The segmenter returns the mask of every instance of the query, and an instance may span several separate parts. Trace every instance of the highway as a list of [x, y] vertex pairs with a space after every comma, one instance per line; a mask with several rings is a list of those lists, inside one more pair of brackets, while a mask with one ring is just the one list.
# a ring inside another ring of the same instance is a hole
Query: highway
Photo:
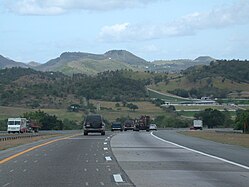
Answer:
[[[217, 152], [216, 148], [223, 152], [222, 145], [209, 141], [195, 139], [195, 141], [191, 138], [179, 134], [174, 131], [159, 131], [152, 134], [159, 135], [165, 139], [158, 138], [147, 132], [141, 132], [121, 133], [113, 137], [111, 141], [112, 150], [120, 165], [136, 186], [147, 187], [153, 186], [186, 187], [200, 186], [201, 187], [248, 187], [249, 181], [249, 164], [246, 166], [234, 165], [222, 159], [214, 158], [210, 155], [205, 155], [197, 151], [191, 150], [166, 141], [164, 140], [172, 140], [182, 144], [194, 143], [196, 148], [201, 147], [204, 142], [207, 145], [211, 144], [206, 149], [213, 153]], [[234, 153], [227, 157], [234, 157], [238, 159], [246, 157], [248, 162], [249, 149], [236, 148], [236, 149], [232, 151], [233, 145], [229, 153]], [[200, 140], [202, 144], [197, 145]]]
[[106, 132], [105, 137], [98, 134], [89, 134], [89, 136], [83, 136], [82, 134], [68, 135], [68, 137], [58, 137], [20, 146], [6, 150], [0, 152], [0, 186], [5, 187], [19, 186], [23, 187], [36, 186], [106, 186], [132, 186], [145, 187], [153, 186], [186, 187], [190, 186], [213, 187], [232, 187], [234, 186], [247, 187], [249, 183], [249, 160], [246, 158], [249, 154], [249, 149], [235, 146], [230, 146], [196, 138], [188, 137], [180, 134], [173, 130], [160, 130], [157, 132], [147, 132], [143, 131], [137, 132], [130, 131], [124, 132]]
[[[75, 187], [80, 186], [118, 186], [134, 186], [122, 169], [119, 166], [111, 152], [110, 143], [111, 133], [107, 131], [106, 136], [101, 136], [98, 134], [92, 134], [88, 136], [79, 135], [66, 138], [58, 139], [58, 138], [38, 144], [27, 145], [0, 152], [0, 159], [9, 158], [14, 153], [24, 153], [6, 162], [3, 160], [0, 166], [0, 186], [4, 187], [11, 186], [31, 187], [36, 186], [56, 187], [57, 186], [71, 186]], [[25, 153], [23, 151], [31, 148], [36, 146], [36, 148]]]

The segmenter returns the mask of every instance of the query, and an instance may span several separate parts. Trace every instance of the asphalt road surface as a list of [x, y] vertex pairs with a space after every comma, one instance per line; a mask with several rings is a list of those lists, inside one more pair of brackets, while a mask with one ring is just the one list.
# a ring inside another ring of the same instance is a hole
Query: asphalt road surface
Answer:
[[[178, 142], [176, 143], [189, 144], [194, 143], [196, 148], [202, 146], [197, 143], [200, 139], [193, 139], [176, 133], [175, 131], [160, 131], [153, 134], [159, 135], [165, 139], [158, 138], [147, 132], [136, 132], [120, 133], [113, 137], [111, 141], [112, 150], [120, 165], [136, 186], [147, 187], [153, 186], [178, 187], [191, 187], [195, 186], [202, 187], [249, 187], [249, 167], [231, 162], [195, 151], [172, 143], [164, 140], [169, 138], [169, 139]], [[238, 158], [242, 155], [248, 159], [248, 148], [246, 153], [245, 149], [240, 154], [240, 148], [232, 151], [233, 146], [231, 147], [230, 153], [234, 152], [231, 157], [235, 156], [238, 150]], [[215, 146], [215, 150], [222, 145], [212, 142], [203, 140], [202, 143], [208, 146], [207, 150], [211, 149], [214, 144]]]
[[[111, 151], [110, 146], [111, 133], [106, 132], [107, 136], [101, 136], [98, 134], [90, 134], [87, 136], [79, 135], [64, 139], [53, 139], [48, 143], [27, 145], [0, 152], [1, 163], [0, 166], [0, 186], [5, 187], [9, 186], [32, 187], [36, 187], [41, 186], [45, 187], [68, 186], [74, 186], [72, 187], [83, 186], [134, 186], [127, 176], [117, 163]], [[10, 156], [14, 154], [18, 154], [13, 158]], [[30, 150], [26, 152], [25, 150]]]
[[13, 148], [0, 152], [0, 186], [4, 187], [11, 186], [18, 186], [25, 187], [34, 186], [38, 187], [75, 186], [132, 186], [145, 187], [149, 186], [190, 187], [194, 186], [201, 187], [248, 187], [249, 181], [249, 149], [236, 146], [230, 146], [196, 138], [189, 137], [179, 134], [174, 131], [161, 130], [153, 133], [143, 131], [137, 132], [130, 131], [124, 132], [106, 132], [105, 137], [98, 134], [91, 134], [87, 137], [80, 134], [64, 138], [53, 138]]

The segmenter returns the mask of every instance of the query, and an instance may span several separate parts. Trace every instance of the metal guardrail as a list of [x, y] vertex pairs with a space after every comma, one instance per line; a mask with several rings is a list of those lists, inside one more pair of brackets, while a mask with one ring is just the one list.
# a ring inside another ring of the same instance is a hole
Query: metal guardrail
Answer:
[[10, 134], [5, 131], [0, 131], [1, 132], [0, 135], [0, 142], [13, 140], [17, 139], [26, 138], [30, 138], [39, 136], [50, 135], [61, 134], [61, 135], [73, 133], [80, 132], [83, 130], [63, 130], [59, 131], [59, 130], [57, 131], [53, 130], [49, 130], [47, 131], [39, 131], [39, 133], [30, 133], [14, 134]]
[[10, 136], [4, 136], [0, 137], [0, 142], [6, 141], [19, 139], [26, 138], [30, 138], [34, 137], [41, 136], [41, 134], [26, 134], [28, 135], [24, 134], [26, 135], [22, 135]]

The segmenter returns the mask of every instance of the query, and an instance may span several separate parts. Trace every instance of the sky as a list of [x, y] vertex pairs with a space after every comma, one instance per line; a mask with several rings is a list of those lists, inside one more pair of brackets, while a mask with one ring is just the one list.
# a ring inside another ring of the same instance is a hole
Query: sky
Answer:
[[97, 54], [102, 54], [110, 50], [126, 50], [148, 61], [161, 60], [186, 59], [194, 59], [200, 56], [210, 56], [217, 59], [249, 59], [249, 0], [0, 0], [0, 54], [8, 58], [21, 62], [26, 62], [35, 61], [40, 63], [44, 63], [51, 59], [58, 57], [62, 52], [87, 52]]

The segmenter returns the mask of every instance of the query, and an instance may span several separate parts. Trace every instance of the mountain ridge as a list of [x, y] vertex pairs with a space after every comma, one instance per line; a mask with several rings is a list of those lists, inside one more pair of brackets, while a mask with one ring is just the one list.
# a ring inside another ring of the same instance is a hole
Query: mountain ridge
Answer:
[[26, 64], [21, 62], [17, 62], [1, 55], [0, 56], [0, 69], [15, 67], [23, 67], [27, 68], [30, 67]]
[[130, 52], [125, 50], [110, 50], [102, 54], [96, 54], [85, 52], [64, 52], [60, 54], [60, 56], [50, 60], [43, 64], [41, 64], [34, 62], [27, 63], [17, 62], [13, 60], [4, 57], [0, 55], [0, 69], [15, 67], [19, 67], [32, 68], [36, 70], [43, 71], [58, 71], [68, 75], [71, 75], [77, 73], [81, 73], [91, 75], [97, 74], [101, 72], [110, 70], [129, 69], [136, 71], [143, 71], [166, 72], [179, 72], [188, 68], [192, 66], [199, 65], [208, 65], [211, 61], [215, 61], [215, 59], [211, 57], [207, 56], [200, 56], [193, 60], [189, 59], [167, 60], [158, 60], [150, 62], [142, 58], [137, 56]]
[[135, 70], [142, 69], [149, 65], [149, 62], [127, 51], [123, 50], [112, 50], [102, 54], [96, 54], [81, 52], [66, 52], [62, 53], [59, 57], [50, 60], [44, 64], [36, 67], [37, 70], [46, 71], [60, 71], [66, 74], [80, 73], [89, 74], [96, 74], [108, 70], [127, 69], [131, 69]]

